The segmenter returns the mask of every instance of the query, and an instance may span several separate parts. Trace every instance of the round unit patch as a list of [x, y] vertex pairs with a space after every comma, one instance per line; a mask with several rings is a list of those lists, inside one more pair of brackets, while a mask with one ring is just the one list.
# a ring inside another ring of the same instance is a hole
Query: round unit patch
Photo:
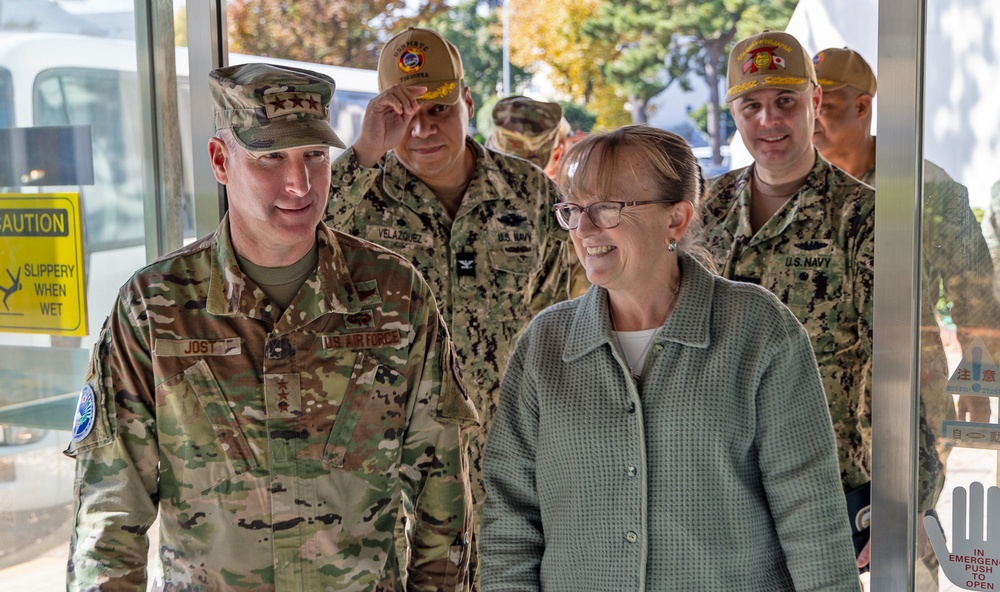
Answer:
[[94, 423], [95, 417], [95, 396], [92, 387], [88, 384], [83, 387], [74, 416], [72, 434], [72, 442], [80, 442], [90, 433]]
[[867, 505], [856, 513], [855, 520], [855, 526], [857, 531], [862, 531], [870, 526], [871, 522], [871, 506]]
[[418, 71], [423, 67], [425, 59], [423, 52], [418, 47], [406, 47], [399, 57], [398, 64], [399, 69], [406, 74], [410, 74]]

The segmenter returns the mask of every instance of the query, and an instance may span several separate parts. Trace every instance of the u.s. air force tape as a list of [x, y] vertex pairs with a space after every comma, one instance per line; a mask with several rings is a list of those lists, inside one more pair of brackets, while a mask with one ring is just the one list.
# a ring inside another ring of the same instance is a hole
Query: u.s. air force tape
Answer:
[[324, 349], [329, 350], [350, 349], [357, 350], [399, 346], [402, 342], [399, 330], [382, 330], [379, 331], [333, 334], [322, 335], [322, 344]]
[[95, 419], [95, 396], [92, 387], [88, 384], [83, 387], [75, 412], [72, 429], [72, 442], [80, 442], [91, 432]]

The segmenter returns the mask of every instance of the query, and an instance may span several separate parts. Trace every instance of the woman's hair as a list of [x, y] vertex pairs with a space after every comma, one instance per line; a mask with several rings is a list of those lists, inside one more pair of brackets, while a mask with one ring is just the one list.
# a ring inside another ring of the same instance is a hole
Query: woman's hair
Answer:
[[[610, 132], [591, 135], [574, 145], [564, 159], [559, 175], [559, 180], [568, 200], [585, 193], [600, 195], [631, 195], [634, 188], [629, 186], [632, 178], [652, 177], [657, 195], [653, 197], [672, 203], [687, 201], [694, 207], [694, 215], [686, 233], [678, 242], [680, 247], [689, 252], [700, 236], [701, 222], [700, 200], [705, 185], [701, 169], [688, 144], [683, 138], [673, 133], [644, 125], [628, 125]], [[584, 187], [583, 175], [574, 174], [578, 171], [592, 168], [597, 171], [595, 176], [588, 175], [597, 186]], [[699, 259], [707, 261], [703, 253], [691, 253], [699, 255]]]

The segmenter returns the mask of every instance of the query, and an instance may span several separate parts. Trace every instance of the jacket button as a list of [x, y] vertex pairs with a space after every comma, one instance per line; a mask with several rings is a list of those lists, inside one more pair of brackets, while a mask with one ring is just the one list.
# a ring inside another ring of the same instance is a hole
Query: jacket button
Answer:
[[634, 478], [637, 474], [637, 468], [631, 465], [627, 467], [627, 476], [630, 478]]
[[626, 534], [626, 539], [629, 543], [633, 543], [637, 542], [638, 538], [638, 534], [633, 531], [628, 531]]
[[653, 351], [659, 352], [663, 351], [664, 347], [663, 344], [656, 344], [653, 349], [655, 350]]

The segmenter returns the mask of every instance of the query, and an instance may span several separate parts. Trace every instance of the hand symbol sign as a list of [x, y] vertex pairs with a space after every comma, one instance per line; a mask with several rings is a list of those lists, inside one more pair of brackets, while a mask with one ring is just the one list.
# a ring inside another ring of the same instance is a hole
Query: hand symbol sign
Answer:
[[[953, 522], [952, 549], [949, 553], [942, 528], [936, 516], [928, 515], [924, 516], [924, 525], [942, 569], [953, 584], [966, 590], [994, 590], [1000, 583], [1000, 488], [990, 487], [987, 494], [988, 502], [984, 507], [984, 486], [978, 482], [972, 482], [968, 494], [963, 487], [955, 487], [953, 495]], [[983, 516], [987, 516], [986, 537], [983, 536]], [[986, 505], [991, 513], [986, 515]], [[968, 521], [968, 537], [965, 531]]]

